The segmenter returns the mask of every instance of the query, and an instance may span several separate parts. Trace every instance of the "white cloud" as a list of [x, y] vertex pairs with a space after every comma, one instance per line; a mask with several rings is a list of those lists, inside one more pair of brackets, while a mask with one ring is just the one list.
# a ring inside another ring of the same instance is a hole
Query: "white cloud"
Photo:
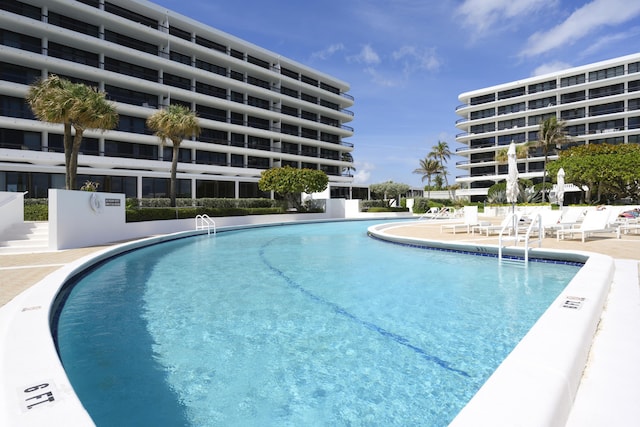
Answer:
[[575, 11], [563, 22], [550, 30], [535, 33], [529, 39], [526, 47], [520, 55], [525, 56], [536, 56], [559, 47], [569, 45], [593, 32], [601, 27], [621, 24], [635, 17], [640, 14], [640, 2], [624, 0], [594, 0]]
[[369, 184], [371, 176], [371, 172], [375, 169], [375, 165], [365, 162], [358, 162], [357, 159], [354, 163], [356, 170], [354, 176], [353, 184], [361, 185], [364, 184]]
[[356, 55], [349, 58], [351, 61], [372, 65], [380, 64], [381, 60], [379, 56], [371, 46], [368, 44], [364, 45], [360, 52]]
[[538, 67], [533, 71], [532, 76], [537, 76], [546, 74], [567, 69], [572, 67], [571, 64], [566, 63], [561, 61], [556, 61], [544, 64], [543, 64]]
[[634, 27], [628, 31], [614, 34], [608, 34], [602, 37], [593, 43], [591, 43], [589, 47], [580, 52], [584, 56], [590, 55], [599, 51], [607, 46], [619, 43], [626, 39], [637, 36], [640, 32], [640, 27]]
[[435, 49], [428, 49], [424, 50], [418, 49], [412, 46], [404, 46], [392, 53], [392, 58], [395, 60], [405, 60], [405, 72], [409, 73], [415, 70], [420, 70], [435, 71], [440, 67], [441, 63], [435, 52]]
[[483, 33], [491, 28], [495, 28], [496, 22], [503, 19], [512, 20], [519, 16], [525, 16], [534, 11], [541, 9], [548, 9], [556, 1], [542, 0], [466, 0], [456, 10], [457, 14], [462, 15], [465, 26], [475, 29], [476, 33]]
[[311, 58], [314, 59], [326, 60], [327, 59], [337, 52], [344, 50], [344, 46], [342, 43], [338, 43], [329, 46], [323, 50], [312, 53]]

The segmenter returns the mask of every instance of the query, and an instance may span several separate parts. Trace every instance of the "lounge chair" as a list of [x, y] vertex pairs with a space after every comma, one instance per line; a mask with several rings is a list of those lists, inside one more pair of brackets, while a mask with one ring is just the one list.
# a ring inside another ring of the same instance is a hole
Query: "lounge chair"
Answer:
[[[544, 210], [540, 210], [536, 216], [532, 217], [532, 221], [537, 221], [538, 215], [540, 216], [540, 226], [542, 229], [542, 234], [544, 235], [551, 234], [560, 227], [559, 226], [562, 216], [562, 211], [560, 210], [542, 209]], [[532, 231], [537, 231], [538, 224], [535, 223]]]
[[[499, 225], [487, 224], [481, 224], [477, 225], [472, 228], [472, 234], [475, 234], [476, 230], [480, 234], [486, 234], [487, 237], [491, 234], [498, 234], [503, 228], [507, 227], [510, 234], [513, 230], [513, 225], [512, 227], [513, 217], [511, 214], [508, 214], [502, 221]], [[517, 227], [520, 225], [521, 213], [515, 212]]]
[[465, 206], [463, 209], [463, 215], [464, 220], [463, 223], [447, 224], [441, 226], [441, 232], [448, 230], [452, 230], [455, 235], [458, 229], [464, 229], [468, 233], [470, 232], [472, 227], [480, 224], [478, 217], [478, 206]]
[[581, 223], [567, 228], [562, 228], [557, 230], [557, 240], [563, 239], [565, 235], [569, 234], [572, 238], [574, 234], [580, 234], [582, 238], [583, 243], [588, 236], [597, 233], [612, 232], [616, 229], [610, 226], [609, 219], [611, 212], [612, 211], [604, 209], [606, 210], [589, 210]]

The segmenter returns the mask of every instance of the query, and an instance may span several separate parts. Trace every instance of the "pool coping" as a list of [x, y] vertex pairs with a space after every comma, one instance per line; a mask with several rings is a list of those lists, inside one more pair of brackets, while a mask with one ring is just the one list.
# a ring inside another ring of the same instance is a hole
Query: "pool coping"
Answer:
[[[613, 258], [604, 255], [584, 252], [533, 249], [536, 255], [586, 263], [563, 292], [451, 424], [457, 427], [471, 425], [502, 425], [493, 422], [497, 413], [504, 415], [512, 426], [514, 419], [527, 420], [526, 425], [565, 425], [577, 389], [595, 330], [613, 276]], [[119, 254], [150, 245], [206, 233], [202, 231], [187, 231], [122, 243], [83, 257], [58, 269], [19, 295], [0, 309], [0, 378], [0, 425], [18, 425], [26, 427], [48, 425], [85, 426], [95, 425], [76, 395], [58, 357], [50, 329], [56, 297], [66, 282], [90, 267]], [[391, 236], [375, 231], [376, 237], [403, 243], [474, 252], [490, 253], [498, 248], [493, 245], [464, 244]], [[584, 299], [579, 310], [559, 309], [563, 299], [569, 296], [578, 296]], [[517, 394], [512, 387], [533, 384], [521, 394]], [[221, 227], [219, 231], [247, 228], [246, 226]], [[560, 347], [563, 351], [545, 351], [548, 345]], [[591, 285], [585, 290], [581, 284], [597, 282], [601, 285]], [[575, 356], [569, 356], [567, 349], [575, 349]], [[482, 419], [493, 420], [485, 424]]]

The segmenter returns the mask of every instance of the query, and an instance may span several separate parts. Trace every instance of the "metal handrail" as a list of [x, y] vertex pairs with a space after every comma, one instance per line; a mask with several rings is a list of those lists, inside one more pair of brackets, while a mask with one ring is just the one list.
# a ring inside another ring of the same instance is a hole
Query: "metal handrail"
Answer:
[[211, 233], [211, 228], [213, 228], [213, 234], [216, 235], [216, 224], [214, 220], [210, 218], [207, 214], [198, 214], [195, 218], [195, 230], [202, 230], [207, 229], [207, 234], [210, 235]]
[[499, 261], [502, 261], [502, 250], [503, 244], [502, 246], [503, 236], [505, 230], [513, 228], [514, 232], [513, 240], [517, 243], [518, 239], [518, 228], [517, 226], [518, 216], [515, 212], [511, 212], [506, 218], [510, 221], [504, 221], [501, 229], [499, 234], [498, 251], [498, 257]]
[[528, 257], [529, 243], [530, 235], [533, 230], [535, 225], [537, 224], [538, 238], [538, 247], [540, 248], [542, 244], [542, 240], [544, 236], [544, 228], [542, 225], [542, 218], [540, 213], [538, 213], [531, 222], [527, 230], [525, 237], [525, 263], [529, 262], [528, 261]]

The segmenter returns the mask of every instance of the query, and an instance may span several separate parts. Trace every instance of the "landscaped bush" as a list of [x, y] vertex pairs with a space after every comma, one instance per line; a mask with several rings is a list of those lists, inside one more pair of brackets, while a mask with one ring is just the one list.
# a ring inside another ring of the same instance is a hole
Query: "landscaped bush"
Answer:
[[44, 198], [33, 198], [31, 199], [24, 199], [24, 221], [48, 221], [48, 199]]
[[409, 210], [408, 208], [398, 207], [370, 207], [367, 211], [371, 213], [378, 212], [408, 212]]

